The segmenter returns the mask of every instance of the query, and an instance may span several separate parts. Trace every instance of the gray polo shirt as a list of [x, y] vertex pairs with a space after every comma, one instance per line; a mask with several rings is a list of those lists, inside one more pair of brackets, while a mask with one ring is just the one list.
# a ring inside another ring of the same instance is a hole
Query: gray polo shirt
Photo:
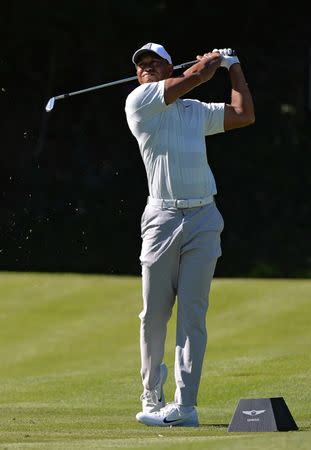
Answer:
[[167, 106], [164, 100], [164, 80], [159, 82], [146, 83], [139, 86], [130, 93], [126, 99], [125, 110], [128, 126], [137, 140], [145, 167], [148, 181], [149, 195], [154, 198], [163, 199], [184, 199], [203, 198], [217, 193], [215, 180], [207, 160], [205, 136], [223, 132], [224, 112], [224, 103], [206, 103], [191, 99], [179, 99]]

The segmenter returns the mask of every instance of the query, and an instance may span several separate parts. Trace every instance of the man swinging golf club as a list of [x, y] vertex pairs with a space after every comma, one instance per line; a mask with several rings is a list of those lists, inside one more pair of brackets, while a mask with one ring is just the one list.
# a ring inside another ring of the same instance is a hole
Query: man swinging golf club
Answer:
[[[140, 314], [141, 325], [140, 330], [141, 373], [143, 388], [142, 399], [142, 411], [136, 415], [137, 421], [150, 426], [198, 426], [199, 422], [196, 408], [203, 361], [207, 342], [206, 318], [209, 292], [217, 261], [221, 254], [220, 236], [223, 228], [223, 219], [215, 204], [216, 184], [206, 156], [206, 136], [250, 125], [255, 121], [253, 102], [238, 58], [231, 49], [217, 49], [197, 56], [197, 62], [177, 77], [172, 77], [173, 69], [171, 57], [161, 44], [148, 43], [136, 51], [132, 58], [140, 85], [129, 94], [126, 100], [125, 109], [128, 126], [137, 140], [146, 171], [148, 182], [149, 196], [141, 221], [142, 245], [141, 251], [143, 308]], [[230, 103], [207, 103], [197, 100], [180, 98], [196, 87], [209, 81], [221, 66], [228, 70], [232, 88]], [[174, 402], [166, 404], [163, 389], [167, 376], [167, 368], [163, 361], [167, 326], [176, 299], [177, 301], [176, 346], [175, 353], [175, 376], [176, 388]]]

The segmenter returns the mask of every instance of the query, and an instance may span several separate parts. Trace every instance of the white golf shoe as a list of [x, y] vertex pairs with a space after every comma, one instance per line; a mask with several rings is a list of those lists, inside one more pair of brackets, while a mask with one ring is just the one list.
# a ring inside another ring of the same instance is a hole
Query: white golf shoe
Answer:
[[174, 403], [168, 403], [167, 405], [158, 411], [152, 412], [141, 412], [136, 415], [136, 419], [140, 422], [146, 425], [151, 426], [169, 427], [172, 426], [197, 427], [199, 426], [199, 422], [197, 412], [195, 406], [181, 406]]
[[167, 377], [167, 367], [163, 362], [160, 366], [160, 378], [158, 383], [153, 390], [144, 390], [144, 391], [140, 398], [142, 402], [142, 407], [143, 413], [151, 413], [159, 410], [165, 406], [165, 398], [163, 388], [165, 382]]

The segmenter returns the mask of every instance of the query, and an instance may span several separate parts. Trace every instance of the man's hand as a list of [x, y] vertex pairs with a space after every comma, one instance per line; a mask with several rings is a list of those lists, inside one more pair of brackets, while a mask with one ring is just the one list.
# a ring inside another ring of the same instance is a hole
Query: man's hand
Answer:
[[223, 49], [214, 49], [213, 52], [217, 52], [220, 53], [221, 57], [222, 57], [220, 66], [229, 69], [231, 65], [236, 63], [240, 63], [240, 62], [238, 58], [235, 54], [234, 50], [233, 50], [230, 48], [227, 48]]

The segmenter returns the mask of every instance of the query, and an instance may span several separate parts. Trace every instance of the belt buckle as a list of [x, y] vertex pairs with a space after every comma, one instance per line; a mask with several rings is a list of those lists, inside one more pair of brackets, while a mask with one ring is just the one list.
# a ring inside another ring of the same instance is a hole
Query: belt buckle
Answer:
[[183, 209], [184, 208], [188, 208], [189, 203], [188, 200], [177, 200], [176, 203], [177, 208]]

